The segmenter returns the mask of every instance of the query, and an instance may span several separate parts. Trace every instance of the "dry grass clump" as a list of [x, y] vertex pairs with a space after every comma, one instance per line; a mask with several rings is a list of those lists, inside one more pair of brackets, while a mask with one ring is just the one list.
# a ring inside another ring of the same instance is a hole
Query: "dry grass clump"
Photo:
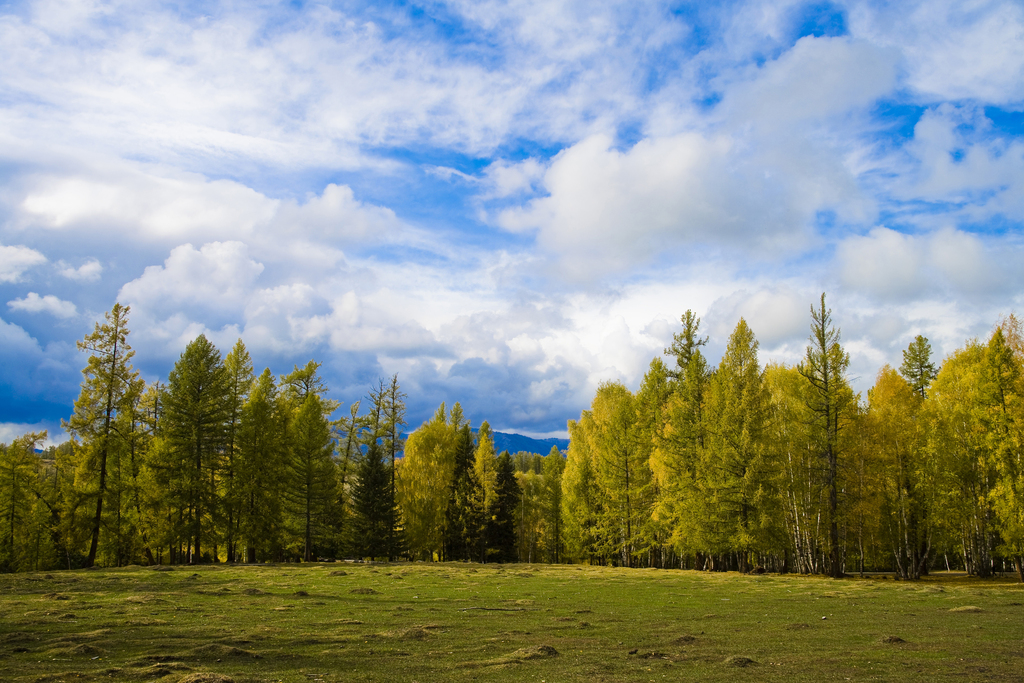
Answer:
[[547, 645], [538, 645], [518, 649], [509, 655], [508, 659], [515, 661], [525, 661], [544, 658], [556, 657], [560, 654], [554, 647]]
[[332, 576], [347, 576], [347, 572], [342, 570], [334, 570], [336, 571], [332, 571], [327, 575]]
[[234, 683], [234, 679], [224, 674], [202, 672], [189, 674], [178, 680], [178, 683]]
[[979, 613], [985, 611], [981, 608], [976, 606], [972, 606], [963, 606], [957, 607], [950, 609], [950, 612], [963, 613]]
[[55, 646], [46, 653], [52, 655], [75, 656], [101, 656], [106, 652], [102, 649], [86, 643], [72, 644], [64, 642], [53, 643]]
[[263, 595], [267, 594], [266, 591], [256, 588], [248, 588], [243, 590], [243, 594], [251, 596], [259, 595]]

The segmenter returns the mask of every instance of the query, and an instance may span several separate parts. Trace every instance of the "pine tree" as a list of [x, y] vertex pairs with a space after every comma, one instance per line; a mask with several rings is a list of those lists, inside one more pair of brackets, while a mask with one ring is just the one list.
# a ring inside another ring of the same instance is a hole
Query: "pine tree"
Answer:
[[390, 484], [390, 475], [384, 459], [385, 454], [379, 444], [371, 443], [361, 461], [358, 468], [356, 482], [353, 487], [352, 495], [353, 513], [351, 546], [358, 557], [379, 558], [387, 557], [389, 534], [396, 511], [389, 503], [388, 491]]
[[446, 512], [445, 529], [445, 560], [469, 560], [477, 556], [485, 525], [484, 492], [476, 475], [474, 454], [475, 450], [470, 425], [464, 424], [455, 438], [454, 449], [454, 464]]
[[77, 343], [78, 350], [91, 352], [87, 364], [83, 371], [82, 391], [75, 403], [74, 413], [62, 426], [73, 436], [83, 440], [85, 446], [76, 481], [85, 497], [95, 497], [95, 512], [91, 518], [90, 547], [85, 563], [88, 568], [95, 564], [102, 528], [103, 510], [107, 495], [108, 461], [119, 437], [114, 428], [117, 415], [124, 407], [126, 396], [137, 375], [130, 363], [134, 353], [127, 342], [129, 307], [115, 303], [114, 307], [107, 313], [103, 324], [96, 323], [93, 332]]
[[497, 459], [494, 499], [487, 512], [488, 559], [501, 563], [514, 562], [516, 558], [516, 548], [517, 544], [515, 512], [521, 498], [521, 490], [516, 478], [511, 456], [505, 451]]
[[216, 477], [225, 448], [229, 415], [229, 377], [218, 350], [203, 334], [188, 344], [169, 376], [164, 424], [168, 448], [175, 454], [182, 483], [183, 507], [189, 552], [189, 563], [205, 562], [201, 545], [205, 536], [212, 538], [214, 517], [219, 513], [219, 498], [216, 485]]
[[899, 370], [900, 374], [909, 382], [915, 392], [919, 394], [922, 399], [926, 398], [927, 389], [937, 376], [936, 366], [931, 361], [931, 348], [927, 338], [917, 335], [913, 341], [903, 353], [903, 362]]

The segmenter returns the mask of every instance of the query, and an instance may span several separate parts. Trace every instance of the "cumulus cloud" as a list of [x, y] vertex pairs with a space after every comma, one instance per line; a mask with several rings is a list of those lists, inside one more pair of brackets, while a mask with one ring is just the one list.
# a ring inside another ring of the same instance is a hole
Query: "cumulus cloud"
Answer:
[[57, 264], [60, 274], [68, 279], [85, 282], [94, 282], [100, 279], [103, 269], [102, 265], [97, 259], [92, 259], [77, 268], [75, 268], [62, 261]]
[[22, 246], [10, 246], [0, 245], [0, 282], [19, 282], [26, 271], [33, 267], [47, 262], [47, 258], [41, 253], [33, 249]]
[[77, 309], [74, 303], [62, 300], [53, 295], [40, 296], [34, 292], [29, 292], [24, 298], [8, 301], [8, 306], [13, 310], [18, 310], [33, 313], [45, 312], [59, 318], [70, 318], [77, 315]]
[[837, 247], [837, 260], [841, 269], [841, 282], [852, 290], [868, 294], [880, 301], [904, 301], [948, 295], [961, 299], [985, 295], [1004, 298], [1016, 291], [1023, 282], [1016, 265], [1024, 254], [1019, 247], [1002, 244], [996, 249], [986, 246], [984, 237], [947, 227], [928, 233], [915, 235], [905, 234], [880, 226], [863, 236], [855, 236], [842, 241]]
[[132, 307], [133, 316], [144, 323], [138, 326], [142, 337], [166, 340], [171, 345], [189, 340], [214, 328], [223, 331], [226, 337], [237, 336], [238, 326], [242, 321], [242, 313], [259, 276], [265, 267], [249, 257], [248, 246], [240, 242], [212, 242], [197, 249], [188, 243], [173, 249], [163, 265], [147, 267], [141, 277], [125, 284], [118, 293], [118, 300]]

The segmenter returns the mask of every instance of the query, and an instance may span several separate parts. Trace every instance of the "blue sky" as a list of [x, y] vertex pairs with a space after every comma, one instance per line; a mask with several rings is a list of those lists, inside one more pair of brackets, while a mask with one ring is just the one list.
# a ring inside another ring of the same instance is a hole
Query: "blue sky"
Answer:
[[0, 3], [0, 441], [40, 426], [56, 434], [77, 393], [84, 359], [74, 346], [116, 300], [129, 305], [136, 366], [148, 380], [163, 379], [188, 342], [203, 332], [225, 351], [241, 336], [258, 366], [282, 373], [312, 358], [319, 360], [334, 397], [346, 403], [362, 398], [372, 381], [396, 372], [409, 396], [410, 424], [416, 426], [442, 401], [461, 401], [473, 422], [533, 435], [561, 435], [603, 380], [620, 380], [635, 389], [650, 360], [667, 346], [686, 308], [702, 316], [714, 361], [741, 315], [759, 336], [762, 361], [797, 362], [805, 348], [811, 304], [826, 291], [861, 390], [920, 333], [941, 358], [1021, 306], [1024, 195], [1024, 9], [1019, 2], [553, 2], [233, 3], [50, 2]]

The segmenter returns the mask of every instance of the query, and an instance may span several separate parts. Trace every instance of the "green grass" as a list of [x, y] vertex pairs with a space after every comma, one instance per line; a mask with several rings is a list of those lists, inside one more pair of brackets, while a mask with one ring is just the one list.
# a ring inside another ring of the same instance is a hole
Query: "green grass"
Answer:
[[141, 568], [0, 575], [0, 679], [16, 681], [184, 681], [198, 673], [219, 673], [237, 682], [382, 681], [553, 681], [790, 680], [1021, 680], [1024, 670], [1024, 587], [1011, 581], [932, 577], [912, 585], [889, 580], [719, 574], [680, 571], [561, 566], [434, 564], [353, 565], [352, 564], [175, 567], [172, 572]]

